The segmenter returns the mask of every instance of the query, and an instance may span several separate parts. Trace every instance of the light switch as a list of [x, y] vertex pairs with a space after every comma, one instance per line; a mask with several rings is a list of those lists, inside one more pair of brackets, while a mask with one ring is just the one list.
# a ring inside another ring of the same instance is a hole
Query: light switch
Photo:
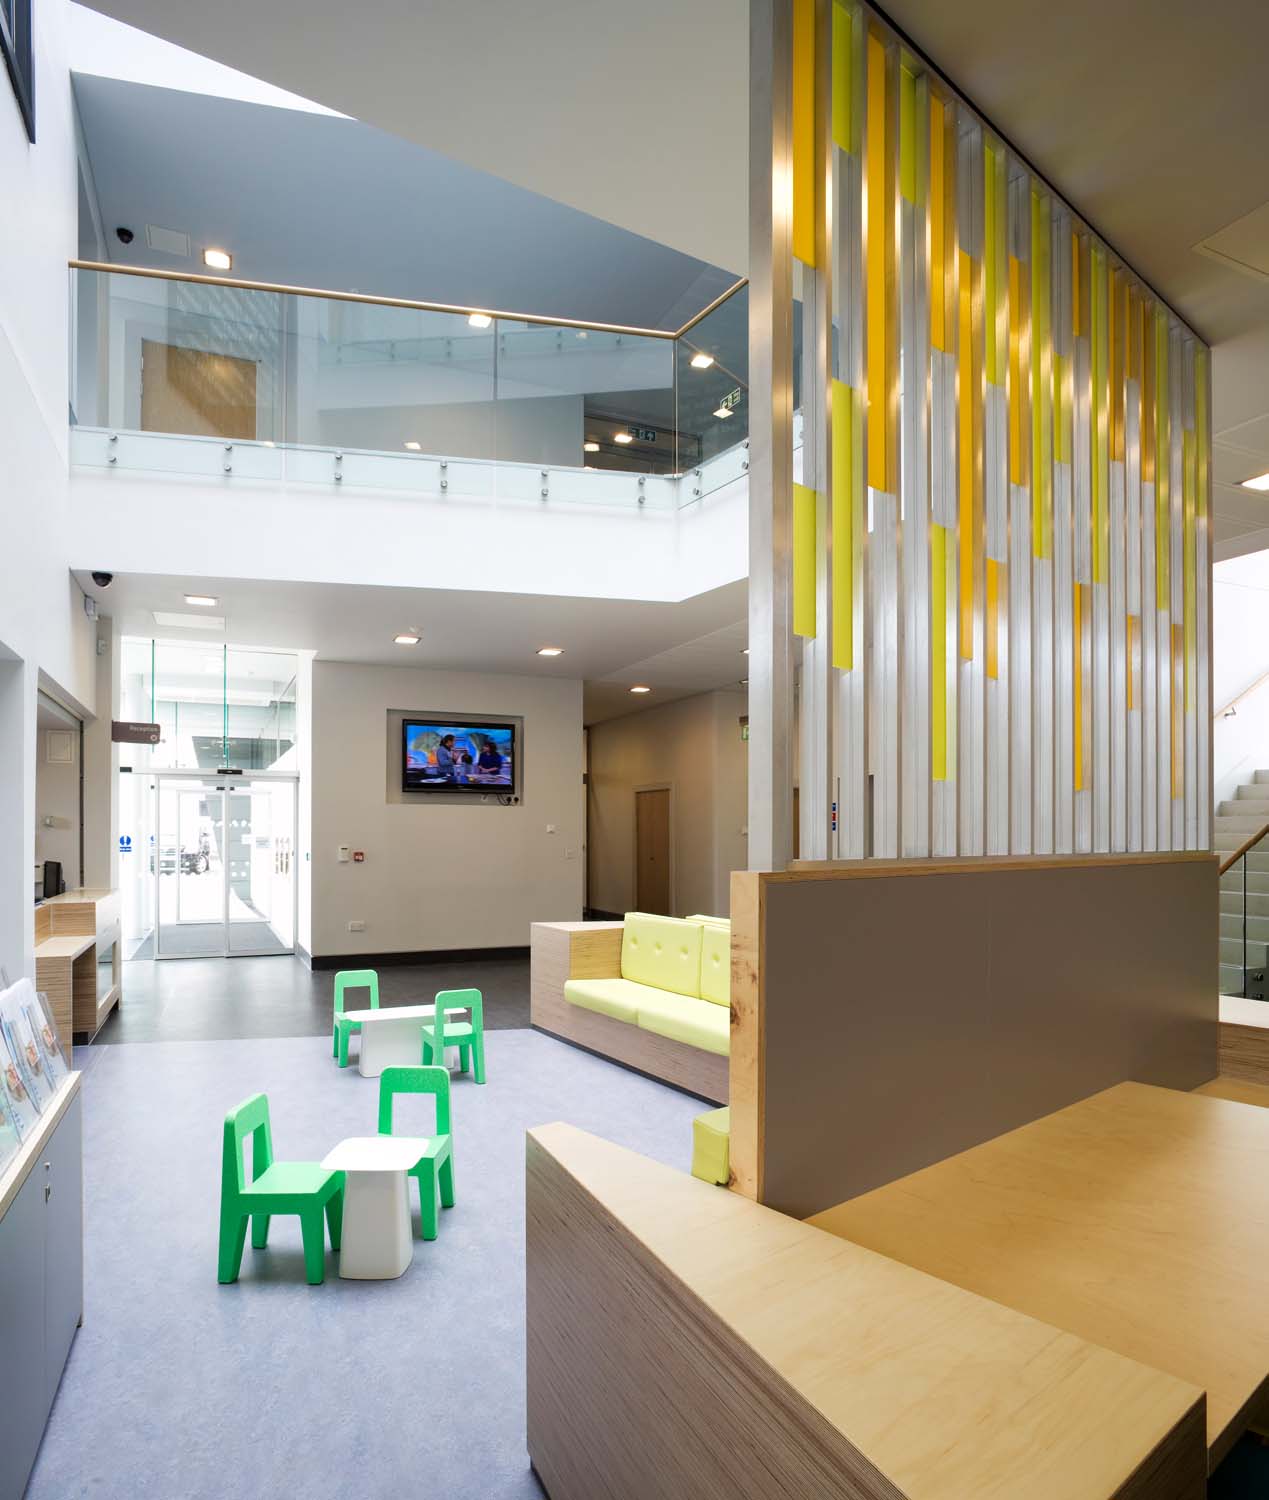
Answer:
[[350, 846], [342, 845], [338, 846], [337, 855], [338, 862], [348, 862], [350, 858]]

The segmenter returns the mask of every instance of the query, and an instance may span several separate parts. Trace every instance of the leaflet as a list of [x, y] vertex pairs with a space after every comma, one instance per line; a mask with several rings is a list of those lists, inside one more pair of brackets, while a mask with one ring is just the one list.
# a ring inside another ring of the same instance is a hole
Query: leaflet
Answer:
[[38, 1122], [40, 1110], [28, 1090], [25, 1075], [11, 1038], [11, 1027], [0, 1017], [0, 1087], [6, 1114], [20, 1141], [25, 1139]]

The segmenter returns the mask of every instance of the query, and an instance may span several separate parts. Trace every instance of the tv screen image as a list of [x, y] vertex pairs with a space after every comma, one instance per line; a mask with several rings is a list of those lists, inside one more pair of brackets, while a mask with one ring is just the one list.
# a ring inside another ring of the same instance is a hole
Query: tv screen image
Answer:
[[403, 724], [402, 790], [407, 791], [510, 791], [514, 785], [515, 730], [513, 725], [491, 723], [472, 725], [406, 719]]

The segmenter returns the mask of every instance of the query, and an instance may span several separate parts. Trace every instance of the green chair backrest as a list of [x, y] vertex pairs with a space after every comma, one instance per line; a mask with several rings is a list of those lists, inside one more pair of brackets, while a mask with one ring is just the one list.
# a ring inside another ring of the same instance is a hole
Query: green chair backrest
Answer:
[[[483, 999], [482, 992], [474, 988], [438, 992], [435, 997], [435, 1018], [432, 1024], [424, 1028], [438, 1049], [443, 1049], [445, 1045], [446, 1008], [470, 1010], [473, 1033], [483, 1032]], [[438, 1060], [443, 1061], [442, 1053], [437, 1051]]]
[[433, 1094], [436, 1101], [436, 1135], [449, 1134], [451, 1130], [450, 1079], [448, 1070], [442, 1066], [432, 1065], [388, 1066], [380, 1074], [378, 1133], [392, 1134], [393, 1103], [397, 1094]]
[[243, 1142], [250, 1136], [252, 1143], [252, 1164], [251, 1181], [259, 1179], [273, 1162], [273, 1154], [267, 1094], [257, 1093], [227, 1113], [224, 1124], [222, 1170], [222, 1197], [229, 1198], [241, 1196], [248, 1185], [244, 1167]]
[[378, 976], [376, 971], [371, 969], [338, 971], [334, 980], [334, 1012], [336, 1016], [342, 1016], [346, 1008], [344, 1000], [345, 991], [349, 989], [367, 988], [370, 993], [369, 1008], [377, 1009], [379, 1005]]

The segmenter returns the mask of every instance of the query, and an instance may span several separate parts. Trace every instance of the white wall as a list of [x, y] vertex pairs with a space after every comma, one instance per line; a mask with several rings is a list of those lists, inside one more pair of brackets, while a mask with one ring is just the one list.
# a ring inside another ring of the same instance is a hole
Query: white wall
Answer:
[[0, 674], [0, 962], [13, 974], [33, 971], [31, 879], [34, 862], [36, 778], [36, 694], [41, 671], [62, 697], [89, 713], [95, 702], [94, 628], [82, 613], [82, 597], [68, 575], [67, 418], [67, 261], [76, 250], [76, 174], [70, 85], [65, 52], [65, 0], [44, 0], [38, 8], [36, 85], [37, 145], [29, 143], [6, 76], [0, 74], [0, 394], [0, 436], [4, 457], [0, 486], [0, 653], [7, 663]]
[[635, 790], [668, 784], [671, 788], [672, 914], [729, 914], [730, 872], [746, 867], [747, 751], [738, 720], [748, 711], [745, 694], [719, 690], [593, 725], [589, 733], [588, 905], [601, 911], [622, 912], [635, 907]]
[[[1263, 551], [1215, 564], [1213, 576], [1213, 709], [1218, 712], [1269, 671], [1269, 552]], [[1230, 799], [1238, 783], [1251, 780], [1254, 769], [1269, 768], [1269, 683], [1238, 705], [1234, 717], [1216, 717], [1213, 726], [1213, 774], [1215, 803]]]
[[[312, 673], [311, 880], [311, 952], [315, 958], [335, 954], [424, 951], [528, 945], [530, 922], [580, 918], [583, 876], [583, 816], [581, 683], [571, 681], [316, 662]], [[389, 713], [393, 710], [524, 718], [520, 805], [391, 800], [398, 790], [389, 777]], [[340, 864], [336, 852], [341, 844], [366, 852], [365, 862]], [[365, 932], [348, 932], [347, 923], [363, 919]]]

